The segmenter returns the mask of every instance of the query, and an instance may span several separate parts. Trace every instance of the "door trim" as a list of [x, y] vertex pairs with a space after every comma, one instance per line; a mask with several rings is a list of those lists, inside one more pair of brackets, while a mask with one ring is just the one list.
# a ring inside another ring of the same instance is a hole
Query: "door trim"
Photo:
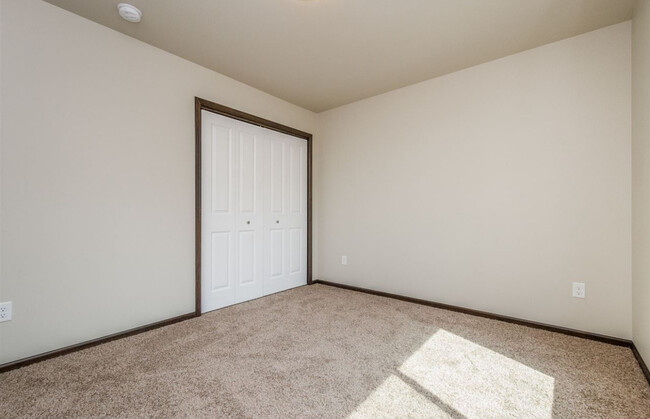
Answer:
[[195, 97], [195, 316], [201, 316], [201, 182], [201, 160], [202, 130], [201, 111], [205, 110], [234, 119], [306, 140], [307, 144], [307, 218], [307, 285], [312, 284], [312, 151], [312, 134], [295, 129], [257, 116], [197, 97]]

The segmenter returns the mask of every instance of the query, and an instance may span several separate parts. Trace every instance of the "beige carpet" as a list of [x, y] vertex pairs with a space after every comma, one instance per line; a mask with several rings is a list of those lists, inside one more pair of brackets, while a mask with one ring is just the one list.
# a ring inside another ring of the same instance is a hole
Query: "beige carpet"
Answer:
[[333, 417], [582, 418], [650, 418], [650, 388], [629, 349], [429, 307], [314, 284], [213, 312], [198, 318], [33, 365], [0, 375], [0, 417], [12, 417]]

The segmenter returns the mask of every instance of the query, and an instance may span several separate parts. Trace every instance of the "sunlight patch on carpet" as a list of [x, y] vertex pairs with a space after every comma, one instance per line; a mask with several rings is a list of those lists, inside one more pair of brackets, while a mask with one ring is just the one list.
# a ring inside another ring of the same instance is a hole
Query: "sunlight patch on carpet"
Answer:
[[554, 384], [554, 378], [546, 375], [518, 362], [442, 329], [434, 334], [399, 367], [399, 372], [414, 382], [418, 391], [459, 414], [468, 418], [479, 418], [508, 416], [547, 419], [552, 417]]
[[450, 416], [442, 409], [397, 376], [392, 374], [378, 387], [372, 392], [364, 402], [359, 405], [349, 417], [354, 419], [371, 418], [390, 418], [405, 417], [416, 418], [420, 417], [435, 418], [446, 418]]

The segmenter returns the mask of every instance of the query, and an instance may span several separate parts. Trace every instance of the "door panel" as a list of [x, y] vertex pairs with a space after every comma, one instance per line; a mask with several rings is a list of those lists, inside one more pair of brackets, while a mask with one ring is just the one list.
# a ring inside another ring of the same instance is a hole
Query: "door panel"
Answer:
[[256, 172], [256, 157], [257, 139], [254, 134], [246, 132], [241, 132], [239, 138], [239, 169], [240, 174], [239, 193], [240, 200], [239, 205], [239, 209], [241, 213], [250, 213], [255, 212], [256, 184], [257, 179]]
[[226, 127], [213, 124], [211, 126], [211, 174], [210, 180], [212, 185], [212, 212], [230, 212], [230, 188], [231, 182], [230, 167], [232, 140], [232, 130]]
[[275, 214], [281, 214], [284, 210], [284, 184], [283, 180], [284, 162], [285, 158], [284, 151], [285, 146], [283, 141], [275, 139], [272, 136], [270, 141], [271, 149], [271, 170], [270, 177], [271, 199], [271, 211]]
[[239, 284], [247, 284], [255, 282], [255, 255], [256, 251], [255, 247], [255, 231], [244, 231], [239, 233]]
[[231, 236], [230, 232], [216, 232], [212, 234], [210, 256], [211, 254], [211, 290], [216, 291], [221, 289], [230, 287], [232, 283], [230, 274], [231, 268], [230, 258], [231, 240]]
[[281, 229], [271, 229], [270, 232], [269, 251], [270, 255], [270, 278], [282, 278], [284, 275], [284, 268], [283, 264], [284, 258], [284, 231]]
[[301, 184], [302, 180], [301, 159], [302, 158], [300, 146], [293, 143], [289, 148], [290, 152], [290, 206], [292, 215], [301, 213], [302, 191]]
[[302, 228], [291, 228], [290, 231], [290, 246], [289, 257], [290, 261], [289, 266], [289, 274], [299, 273], [301, 269], [301, 260], [302, 254], [301, 250], [302, 234]]

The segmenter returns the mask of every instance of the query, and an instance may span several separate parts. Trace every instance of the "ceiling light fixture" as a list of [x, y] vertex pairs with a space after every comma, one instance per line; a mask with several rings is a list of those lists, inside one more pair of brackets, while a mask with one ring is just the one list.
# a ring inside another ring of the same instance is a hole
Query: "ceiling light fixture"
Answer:
[[136, 7], [129, 4], [124, 3], [120, 3], [117, 7], [120, 16], [127, 21], [133, 23], [137, 23], [141, 21], [142, 17], [142, 12]]

